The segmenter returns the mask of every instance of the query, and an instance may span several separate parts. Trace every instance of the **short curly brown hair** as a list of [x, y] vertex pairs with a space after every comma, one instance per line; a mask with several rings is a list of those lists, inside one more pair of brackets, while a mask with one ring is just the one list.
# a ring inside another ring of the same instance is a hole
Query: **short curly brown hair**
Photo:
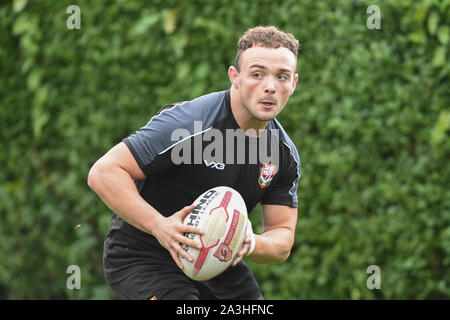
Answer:
[[273, 26], [258, 26], [248, 30], [242, 35], [238, 41], [238, 50], [235, 61], [235, 67], [238, 72], [240, 71], [240, 67], [239, 62], [240, 56], [243, 51], [254, 46], [258, 46], [272, 48], [276, 48], [283, 47], [289, 49], [297, 58], [300, 44], [298, 40], [290, 33], [286, 33]]

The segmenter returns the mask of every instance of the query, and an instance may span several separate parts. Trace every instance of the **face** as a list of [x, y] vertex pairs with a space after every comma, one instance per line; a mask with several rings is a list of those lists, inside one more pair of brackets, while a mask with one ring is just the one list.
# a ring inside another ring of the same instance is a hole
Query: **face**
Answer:
[[278, 48], [252, 47], [242, 52], [239, 60], [240, 66], [240, 73], [232, 66], [229, 70], [229, 76], [233, 86], [239, 93], [240, 102], [243, 117], [247, 117], [246, 121], [255, 121], [266, 122], [276, 117], [282, 110], [295, 89], [298, 79], [298, 75], [295, 71], [297, 62], [294, 54], [286, 48]]

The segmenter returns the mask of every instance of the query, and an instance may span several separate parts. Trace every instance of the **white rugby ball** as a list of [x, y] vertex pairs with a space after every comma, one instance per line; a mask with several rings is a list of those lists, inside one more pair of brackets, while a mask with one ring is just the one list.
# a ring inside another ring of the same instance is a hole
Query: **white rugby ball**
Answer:
[[192, 263], [180, 255], [181, 260], [184, 267], [183, 271], [190, 278], [194, 280], [201, 281], [208, 280], [218, 275], [227, 269], [231, 264], [237, 253], [241, 248], [244, 240], [247, 223], [247, 210], [245, 202], [239, 192], [229, 187], [221, 186], [210, 189], [205, 192], [194, 201], [196, 205], [195, 209], [185, 217], [183, 224], [193, 226], [200, 229], [204, 232], [201, 236], [197, 234], [189, 233], [183, 234], [187, 237], [196, 241], [203, 247], [199, 250], [195, 248], [182, 245], [183, 249], [194, 259]]

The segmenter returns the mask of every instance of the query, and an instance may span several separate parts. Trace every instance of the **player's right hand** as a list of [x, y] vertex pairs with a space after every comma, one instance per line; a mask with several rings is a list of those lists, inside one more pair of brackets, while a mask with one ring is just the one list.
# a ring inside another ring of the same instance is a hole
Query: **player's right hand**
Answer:
[[183, 222], [184, 219], [195, 207], [194, 203], [193, 205], [187, 206], [168, 217], [160, 216], [155, 229], [151, 233], [156, 237], [160, 244], [169, 251], [173, 259], [178, 266], [183, 270], [183, 265], [180, 259], [179, 254], [192, 263], [193, 259], [181, 246], [182, 243], [190, 247], [201, 249], [201, 244], [184, 236], [184, 233], [193, 233], [201, 235], [203, 234], [200, 230], [192, 226], [184, 225]]

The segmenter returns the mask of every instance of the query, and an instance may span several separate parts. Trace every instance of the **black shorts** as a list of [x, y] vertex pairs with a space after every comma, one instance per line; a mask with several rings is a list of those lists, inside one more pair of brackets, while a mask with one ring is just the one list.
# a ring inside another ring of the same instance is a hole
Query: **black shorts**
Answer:
[[[256, 281], [253, 276], [244, 278], [244, 279], [231, 277], [230, 274], [223, 274], [213, 279], [206, 281], [194, 281], [188, 278], [182, 273], [177, 272], [161, 271], [157, 272], [150, 269], [136, 272], [117, 283], [109, 284], [113, 290], [120, 299], [133, 300], [147, 300], [151, 299], [164, 300], [262, 300], [263, 296]], [[232, 269], [236, 270], [248, 267], [242, 262]]]
[[134, 240], [125, 235], [117, 235], [107, 237], [104, 249], [104, 269], [106, 278], [113, 290], [120, 299], [145, 300], [151, 299], [186, 300], [249, 300], [264, 299], [254, 276], [243, 260], [234, 267], [231, 267], [217, 277], [207, 281], [195, 281], [188, 278], [174, 262], [168, 251], [155, 242], [148, 244], [143, 251], [142, 241]]

